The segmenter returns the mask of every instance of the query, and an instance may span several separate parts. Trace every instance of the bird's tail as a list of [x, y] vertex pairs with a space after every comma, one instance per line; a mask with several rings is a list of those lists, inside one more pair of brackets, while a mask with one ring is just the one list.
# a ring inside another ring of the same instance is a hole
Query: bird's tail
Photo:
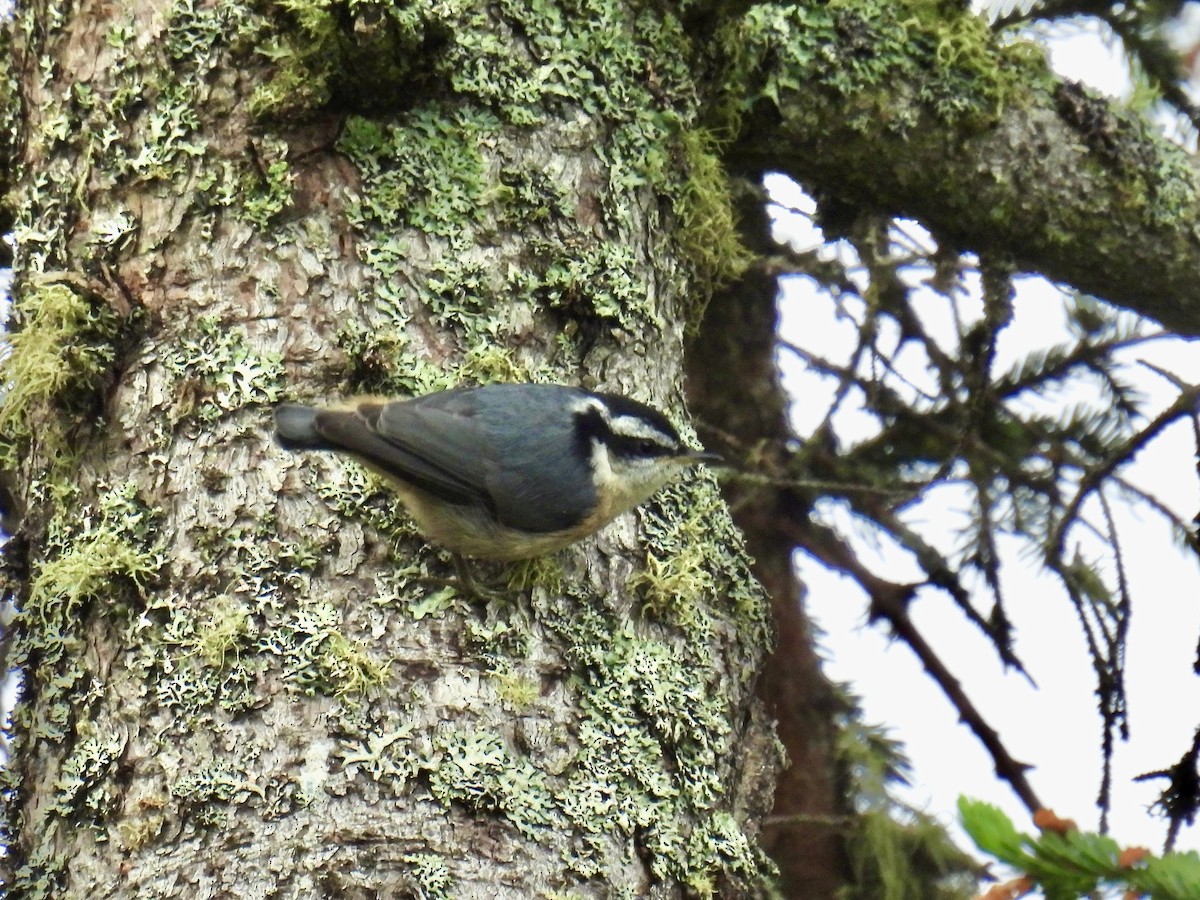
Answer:
[[317, 409], [296, 404], [285, 404], [277, 405], [274, 412], [275, 424], [275, 436], [278, 444], [286, 450], [312, 450], [329, 449], [329, 443], [321, 437], [316, 428]]

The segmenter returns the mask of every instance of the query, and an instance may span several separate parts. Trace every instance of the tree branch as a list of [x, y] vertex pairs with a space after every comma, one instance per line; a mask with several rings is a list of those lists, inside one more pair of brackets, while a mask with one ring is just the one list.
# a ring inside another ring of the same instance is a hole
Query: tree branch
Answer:
[[[1176, 332], [1200, 335], [1200, 175], [1195, 160], [1160, 136], [1144, 118], [1115, 108], [1076, 85], [1055, 80], [1026, 45], [1005, 46], [948, 11], [945, 20], [926, 23], [916, 15], [892, 24], [910, 11], [904, 2], [892, 13], [864, 0], [861, 9], [817, 10], [805, 5], [745, 19], [739, 34], [760, 89], [746, 101], [741, 137], [727, 152], [732, 167], [745, 174], [785, 171], [821, 195], [854, 205], [916, 218], [955, 247], [1011, 257], [1022, 267], [1152, 317]], [[964, 109], [950, 108], [940, 94], [948, 83], [962, 87]], [[946, 53], [948, 32], [962, 43]]]
[[973, 703], [961, 685], [917, 628], [908, 613], [908, 606], [918, 585], [893, 583], [881, 578], [863, 566], [849, 546], [830, 530], [801, 517], [792, 521], [789, 525], [796, 543], [826, 565], [852, 576], [870, 596], [870, 619], [886, 621], [895, 635], [907, 644], [959, 714], [961, 719], [976, 736], [992, 758], [998, 776], [1008, 782], [1031, 814], [1043, 807], [1026, 776], [1030, 766], [1018, 761], [1009, 754], [997, 731], [989, 725], [983, 714]]

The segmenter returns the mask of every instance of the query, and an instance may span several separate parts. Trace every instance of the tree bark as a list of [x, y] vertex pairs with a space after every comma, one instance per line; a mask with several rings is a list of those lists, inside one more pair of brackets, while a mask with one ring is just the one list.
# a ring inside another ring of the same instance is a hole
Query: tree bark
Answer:
[[[763, 828], [763, 844], [781, 870], [779, 884], [784, 896], [817, 900], [833, 900], [850, 880], [845, 848], [846, 824], [851, 813], [848, 800], [840, 794], [834, 716], [840, 706], [832, 687], [822, 673], [810, 623], [803, 609], [803, 587], [796, 582], [788, 522], [796, 502], [787, 490], [773, 485], [734, 483], [726, 485], [726, 495], [755, 562], [754, 572], [770, 595], [779, 638], [759, 684], [759, 692], [776, 722], [779, 739], [787, 751], [787, 763], [778, 776], [773, 808]], [[727, 290], [718, 292], [709, 306], [703, 328], [689, 352], [689, 394], [705, 441], [753, 473], [787, 471], [787, 443], [791, 435], [786, 418], [786, 401], [775, 370], [776, 285], [774, 276], [758, 268]], [[736, 375], [728, 375], [723, 360], [739, 359]], [[760, 240], [766, 237], [765, 225], [757, 229]]]
[[477, 603], [420, 580], [449, 574], [447, 560], [423, 543], [380, 483], [338, 458], [287, 455], [271, 443], [270, 405], [283, 397], [321, 400], [352, 392], [422, 392], [461, 382], [537, 378], [621, 391], [661, 405], [682, 425], [683, 336], [695, 319], [715, 262], [688, 233], [707, 154], [694, 132], [700, 106], [693, 46], [670, 13], [629, 4], [411, 4], [394, 8], [175, 3], [24, 5], [12, 30], [21, 105], [14, 199], [17, 245], [13, 349], [2, 416], [11, 529], [5, 564], [20, 612], [7, 652], [25, 678], [5, 787], [10, 897], [602, 897], [759, 896], [771, 871], [757, 843], [757, 823], [769, 806], [777, 745], [754, 686], [772, 637], [769, 609], [711, 475], [688, 479], [584, 544], [527, 570], [480, 567], [490, 579], [509, 578], [509, 602]]
[[[718, 430], [741, 440], [782, 437], [781, 400], [770, 379], [770, 280], [754, 274], [700, 315], [714, 286], [739, 270], [724, 175], [789, 171], [826, 200], [919, 217], [945, 243], [988, 251], [1196, 334], [1197, 180], [1194, 162], [1134, 118], [1052, 78], [1029, 47], [1005, 47], [953, 4], [887, 2], [657, 5], [632, 2], [179, 3], [24, 4], [11, 28], [13, 156], [7, 209], [17, 240], [14, 323], [0, 423], [7, 590], [22, 611], [4, 650], [25, 677], [6, 782], [7, 881], [12, 897], [329, 896], [744, 896], [767, 890], [758, 831], [776, 771], [772, 714], [791, 755], [764, 845], [776, 849], [792, 892], [827, 897], [842, 876], [829, 707], [778, 528], [778, 495], [746, 497], [739, 522], [775, 604], [781, 649], [769, 663], [769, 609], [711, 477], [689, 479], [584, 545], [523, 573], [483, 566], [482, 575], [523, 578], [511, 604], [476, 604], [419, 580], [448, 574], [447, 561], [422, 543], [383, 486], [339, 459], [286, 456], [270, 442], [270, 408], [277, 400], [426, 392], [459, 383], [533, 378], [622, 391], [664, 407], [683, 426], [684, 334], [698, 333], [688, 368], [693, 400]], [[718, 161], [712, 134], [737, 135]]]

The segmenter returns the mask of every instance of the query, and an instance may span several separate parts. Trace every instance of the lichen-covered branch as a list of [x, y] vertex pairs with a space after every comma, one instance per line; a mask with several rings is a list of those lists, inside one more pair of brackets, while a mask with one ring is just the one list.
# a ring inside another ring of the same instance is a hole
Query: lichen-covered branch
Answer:
[[1017, 265], [1154, 318], [1181, 334], [1200, 334], [1200, 176], [1194, 159], [1159, 135], [1145, 118], [1053, 77], [1038, 50], [1029, 44], [1004, 44], [980, 20], [948, 4], [862, 2], [756, 7], [727, 32], [736, 105], [742, 112], [740, 138], [727, 154], [734, 168], [748, 174], [774, 170], [788, 172], [818, 194], [843, 203], [916, 218], [947, 244], [1011, 258]]

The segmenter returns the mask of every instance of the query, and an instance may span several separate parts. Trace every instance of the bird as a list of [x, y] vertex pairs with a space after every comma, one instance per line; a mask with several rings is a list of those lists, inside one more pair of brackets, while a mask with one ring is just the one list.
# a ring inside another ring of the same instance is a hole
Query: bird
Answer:
[[681, 472], [697, 464], [720, 462], [720, 456], [687, 447], [670, 421], [658, 410], [625, 396], [558, 384], [499, 383], [473, 387], [461, 387], [404, 399], [366, 397], [323, 408], [284, 402], [274, 409], [276, 443], [288, 451], [331, 451], [349, 455], [385, 477], [427, 541], [452, 551], [461, 574], [461, 556], [508, 562], [549, 554], [576, 543], [649, 498]]

